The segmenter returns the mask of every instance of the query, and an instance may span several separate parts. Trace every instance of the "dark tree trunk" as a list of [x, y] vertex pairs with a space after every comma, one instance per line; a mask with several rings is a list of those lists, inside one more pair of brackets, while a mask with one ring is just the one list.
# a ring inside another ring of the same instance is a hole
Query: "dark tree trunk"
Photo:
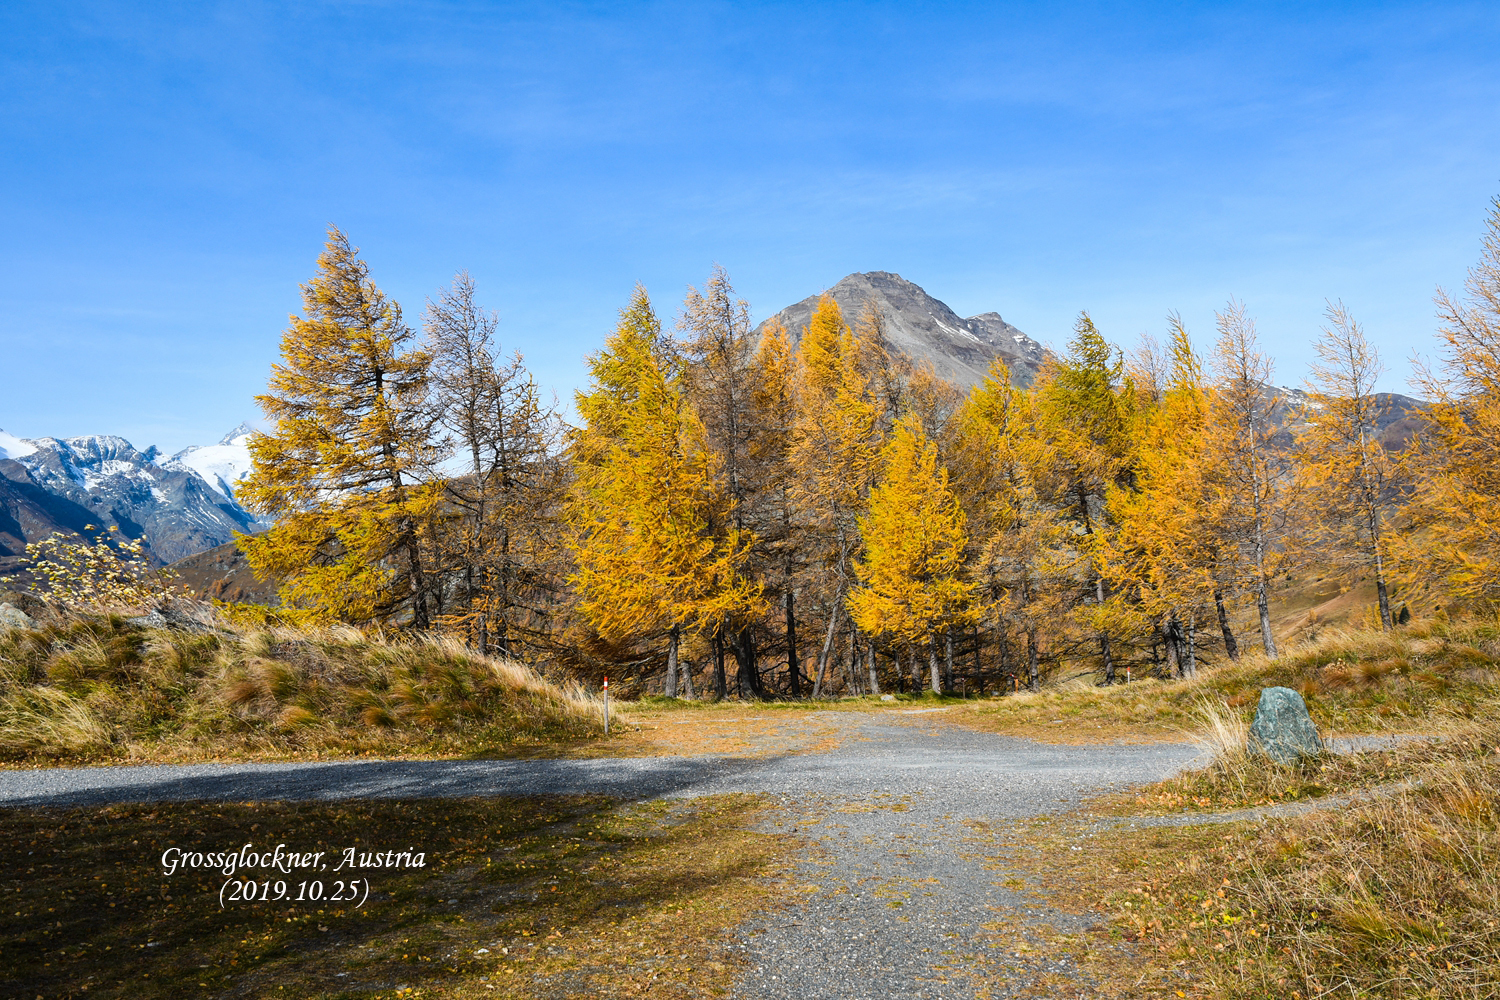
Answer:
[[1196, 621], [1195, 612], [1189, 611], [1186, 633], [1186, 675], [1190, 677], [1196, 676], [1197, 669], [1196, 652]]
[[999, 671], [1002, 687], [1007, 686], [1007, 678], [1012, 677], [1012, 670], [1009, 661], [1009, 651], [1008, 634], [1002, 624], [997, 626], [997, 634], [999, 665]]
[[787, 658], [791, 695], [795, 698], [801, 698], [800, 667], [797, 653], [796, 630], [796, 623], [794, 609], [794, 594], [789, 588], [785, 595], [785, 614], [787, 645]]
[[1182, 627], [1174, 610], [1162, 627], [1163, 636], [1170, 676], [1174, 679], [1180, 679], [1185, 675], [1184, 654], [1184, 645]]
[[725, 672], [725, 656], [722, 629], [716, 629], [713, 636], [712, 643], [714, 662], [714, 674], [715, 696], [716, 700], [721, 701], [728, 699], [727, 680]]
[[1028, 629], [1027, 636], [1028, 670], [1029, 670], [1028, 685], [1030, 691], [1039, 691], [1040, 687], [1039, 676], [1039, 653], [1036, 642], [1034, 630]]
[[676, 698], [678, 685], [678, 659], [680, 635], [680, 627], [674, 624], [669, 631], [669, 643], [664, 691], [665, 696], [669, 698]]
[[737, 688], [741, 698], [748, 697], [763, 701], [765, 695], [759, 676], [755, 643], [752, 628], [747, 624], [735, 633], [733, 649], [737, 664]]
[[857, 696], [862, 694], [859, 676], [860, 650], [858, 635], [851, 627], [850, 637], [849, 658], [847, 666], [847, 686], [849, 694]]
[[870, 693], [877, 696], [881, 693], [877, 673], [875, 645], [873, 639], [866, 645], [866, 663], [869, 683]]
[[1231, 627], [1221, 591], [1215, 589], [1214, 597], [1218, 620], [1223, 637], [1227, 657], [1232, 661], [1237, 661], [1239, 657], [1238, 643]]
[[982, 695], [984, 691], [984, 686], [981, 653], [981, 645], [982, 631], [979, 626], [975, 625], [972, 630], [973, 645], [972, 656], [973, 679], [977, 695]]
[[945, 692], [951, 694], [955, 689], [953, 665], [953, 658], [954, 652], [952, 630], [949, 628], [944, 630], [944, 660], [943, 685]]

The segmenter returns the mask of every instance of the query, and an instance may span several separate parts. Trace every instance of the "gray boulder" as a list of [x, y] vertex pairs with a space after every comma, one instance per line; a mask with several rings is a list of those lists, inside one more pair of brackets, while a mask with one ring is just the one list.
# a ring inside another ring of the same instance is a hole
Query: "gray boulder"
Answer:
[[165, 607], [151, 610], [147, 615], [125, 618], [126, 623], [135, 626], [145, 628], [167, 629], [201, 633], [214, 631], [212, 625], [192, 615], [170, 607]]
[[9, 603], [0, 603], [0, 629], [15, 628], [32, 628], [35, 623], [33, 619], [22, 611]]
[[1311, 719], [1303, 698], [1297, 691], [1283, 687], [1270, 687], [1262, 690], [1255, 718], [1251, 726], [1247, 749], [1252, 754], [1263, 753], [1282, 765], [1295, 763], [1303, 757], [1316, 755], [1324, 751], [1324, 746]]

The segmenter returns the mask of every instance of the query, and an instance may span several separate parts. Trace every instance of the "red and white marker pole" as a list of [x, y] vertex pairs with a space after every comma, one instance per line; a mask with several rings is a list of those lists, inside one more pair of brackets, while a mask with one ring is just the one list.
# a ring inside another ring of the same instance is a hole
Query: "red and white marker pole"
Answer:
[[609, 688], [607, 675], [605, 676], [603, 682], [604, 718], [604, 732], [607, 736], [609, 732]]

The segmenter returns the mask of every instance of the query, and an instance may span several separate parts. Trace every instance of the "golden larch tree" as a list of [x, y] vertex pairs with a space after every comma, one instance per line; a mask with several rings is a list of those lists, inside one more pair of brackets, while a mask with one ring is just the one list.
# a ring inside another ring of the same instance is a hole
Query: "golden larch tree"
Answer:
[[819, 588], [826, 593], [827, 625], [814, 679], [814, 696], [818, 696], [853, 577], [852, 566], [860, 547], [858, 519], [864, 510], [877, 465], [881, 439], [879, 426], [881, 411], [872, 396], [871, 386], [860, 368], [862, 347], [832, 297], [824, 293], [799, 344], [796, 391], [800, 409], [794, 431], [790, 458], [795, 475], [792, 499], [806, 515], [807, 564], [820, 574]]
[[1119, 592], [1130, 595], [1132, 612], [1151, 620], [1165, 647], [1173, 676], [1188, 676], [1196, 671], [1196, 613], [1212, 602], [1218, 613], [1227, 653], [1235, 659], [1238, 649], [1223, 602], [1225, 547], [1221, 538], [1221, 505], [1206, 447], [1210, 403], [1201, 363], [1177, 314], [1169, 317], [1170, 338], [1165, 349], [1146, 348], [1136, 356], [1141, 359], [1159, 350], [1158, 368], [1141, 373], [1149, 379], [1150, 393], [1134, 424], [1136, 465], [1129, 484], [1111, 484], [1106, 501], [1116, 528], [1100, 549], [1106, 573]]
[[741, 572], [751, 539], [728, 523], [730, 503], [718, 457], [708, 446], [704, 426], [686, 399], [681, 376], [661, 353], [659, 327], [644, 290], [638, 288], [614, 335], [589, 363], [594, 372], [593, 391], [578, 396], [578, 409], [591, 422], [582, 429], [572, 513], [576, 567], [572, 580], [580, 595], [579, 608], [599, 634], [610, 640], [668, 638], [667, 694], [676, 695], [678, 650], [682, 631], [704, 632], [764, 611], [759, 586]]
[[312, 609], [338, 620], [396, 622], [424, 629], [430, 622], [433, 583], [426, 569], [421, 534], [439, 499], [438, 488], [417, 478], [420, 470], [430, 467], [436, 451], [431, 413], [425, 404], [430, 357], [420, 350], [403, 350], [414, 335], [403, 322], [399, 305], [388, 299], [370, 279], [367, 266], [343, 232], [331, 227], [315, 279], [302, 286], [303, 315], [291, 317], [266, 393], [255, 397], [273, 428], [249, 437], [252, 469], [237, 491], [247, 505], [275, 523], [266, 532], [237, 540], [258, 576], [281, 581], [281, 599], [290, 606]]
[[1468, 273], [1463, 299], [1438, 291], [1440, 356], [1436, 364], [1420, 364], [1414, 382], [1431, 403], [1422, 413], [1424, 426], [1411, 451], [1413, 494], [1408, 510], [1414, 529], [1399, 539], [1404, 579], [1436, 600], [1452, 600], [1493, 609], [1500, 601], [1500, 198], [1495, 198], [1488, 216], [1480, 260]]
[[869, 496], [867, 512], [859, 519], [865, 550], [855, 569], [861, 585], [848, 596], [848, 606], [855, 623], [867, 634], [886, 637], [907, 648], [925, 644], [929, 651], [932, 690], [940, 694], [943, 688], [937, 665], [936, 640], [940, 632], [978, 620], [974, 602], [976, 585], [965, 578], [965, 517], [949, 485], [947, 469], [938, 463], [937, 447], [926, 435], [917, 416], [902, 418], [880, 455], [881, 477]]

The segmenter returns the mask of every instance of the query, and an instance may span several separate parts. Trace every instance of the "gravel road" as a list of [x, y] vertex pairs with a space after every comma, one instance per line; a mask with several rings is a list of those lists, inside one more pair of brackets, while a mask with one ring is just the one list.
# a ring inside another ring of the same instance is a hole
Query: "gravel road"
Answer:
[[99, 804], [130, 801], [463, 797], [601, 792], [626, 798], [689, 797], [735, 791], [765, 793], [783, 806], [774, 821], [817, 842], [797, 873], [807, 901], [743, 929], [737, 945], [749, 962], [734, 995], [744, 1000], [778, 998], [941, 998], [974, 996], [967, 972], [978, 969], [1018, 987], [1045, 973], [1068, 973], [1022, 951], [1004, 951], [983, 925], [1014, 920], [1076, 931], [1094, 918], [1042, 905], [1032, 893], [1010, 890], [968, 843], [972, 822], [1003, 821], [1067, 809], [1090, 793], [1166, 777], [1187, 765], [1199, 751], [1188, 744], [1054, 746], [960, 729], [916, 712], [867, 713], [832, 713], [843, 740], [833, 753], [755, 758], [681, 757], [554, 761], [379, 761], [119, 767], [0, 772], [0, 806]]

